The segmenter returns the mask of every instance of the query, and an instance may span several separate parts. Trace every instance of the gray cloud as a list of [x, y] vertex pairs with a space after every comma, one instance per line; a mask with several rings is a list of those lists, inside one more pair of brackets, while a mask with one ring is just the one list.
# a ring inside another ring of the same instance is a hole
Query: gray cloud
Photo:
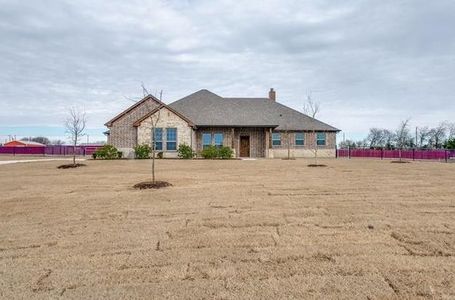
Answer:
[[313, 90], [313, 97], [322, 103], [323, 109], [320, 118], [352, 134], [366, 132], [370, 126], [395, 126], [402, 119], [411, 117], [414, 123], [433, 125], [440, 121], [453, 119], [455, 108], [452, 86], [455, 81], [455, 35], [451, 32], [455, 26], [455, 2], [449, 0], [431, 1], [266, 1], [122, 1], [88, 1], [38, 1], [30, 2], [0, 1], [0, 126], [60, 126], [66, 108], [72, 105], [83, 106], [87, 110], [91, 128], [101, 128], [106, 120], [131, 104], [124, 96], [140, 97], [140, 83], [144, 82], [152, 92], [164, 89], [164, 101], [170, 102], [201, 88], [207, 88], [224, 96], [265, 96], [269, 87], [274, 87], [278, 92], [278, 100], [299, 110], [307, 92]]

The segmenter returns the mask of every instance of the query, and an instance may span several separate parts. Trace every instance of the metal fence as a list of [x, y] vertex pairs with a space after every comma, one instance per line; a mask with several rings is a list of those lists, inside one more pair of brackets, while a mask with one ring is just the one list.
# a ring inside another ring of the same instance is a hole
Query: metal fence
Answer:
[[337, 149], [337, 157], [342, 158], [366, 158], [389, 159], [399, 159], [399, 158], [411, 160], [435, 160], [444, 161], [455, 160], [455, 150], [437, 149], [411, 149], [397, 150], [377, 149], [373, 149], [357, 148], [353, 149], [347, 148], [349, 149]]
[[49, 156], [56, 155], [61, 156], [72, 155], [75, 151], [75, 154], [79, 156], [92, 155], [96, 150], [103, 146], [77, 146], [74, 150], [73, 146], [65, 145], [49, 145], [51, 146], [39, 147], [10, 147], [0, 146], [0, 154], [19, 155], [38, 155]]

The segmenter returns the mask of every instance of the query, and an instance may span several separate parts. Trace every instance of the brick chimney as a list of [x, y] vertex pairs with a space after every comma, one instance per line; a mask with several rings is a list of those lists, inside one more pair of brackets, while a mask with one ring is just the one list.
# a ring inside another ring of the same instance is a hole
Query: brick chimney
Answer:
[[273, 101], [276, 101], [276, 93], [274, 89], [272, 87], [269, 92], [269, 99]]

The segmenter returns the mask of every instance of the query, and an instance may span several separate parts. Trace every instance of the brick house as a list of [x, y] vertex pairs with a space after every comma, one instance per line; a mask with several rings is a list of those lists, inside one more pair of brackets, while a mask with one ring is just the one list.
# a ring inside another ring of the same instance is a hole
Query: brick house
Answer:
[[275, 90], [271, 89], [268, 98], [225, 98], [206, 90], [201, 90], [167, 105], [151, 95], [147, 96], [112, 119], [105, 124], [109, 129], [106, 133], [108, 137], [108, 143], [117, 147], [128, 157], [133, 157], [133, 147], [140, 144], [147, 144], [152, 145], [153, 137], [151, 127], [151, 117], [155, 118], [159, 115], [159, 120], [155, 132], [156, 147], [157, 151], [163, 152], [164, 157], [176, 157], [179, 144], [188, 144], [198, 153], [208, 145], [227, 146], [232, 148], [236, 157], [256, 157], [275, 158], [286, 157], [289, 151], [292, 157], [310, 157], [314, 155], [314, 149], [318, 148], [318, 157], [334, 157], [336, 150], [336, 135], [338, 129], [277, 102]]

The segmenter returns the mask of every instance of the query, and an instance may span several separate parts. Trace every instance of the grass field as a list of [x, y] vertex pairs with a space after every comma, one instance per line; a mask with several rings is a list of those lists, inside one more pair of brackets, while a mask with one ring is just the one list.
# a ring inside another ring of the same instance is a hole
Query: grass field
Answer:
[[328, 299], [455, 298], [455, 164], [428, 162], [415, 162], [407, 164], [392, 164], [388, 161], [368, 160], [326, 160], [327, 168], [308, 168], [306, 160], [210, 161], [159, 160], [157, 164], [157, 179], [170, 181], [175, 186], [159, 190], [132, 190], [132, 185], [148, 178], [150, 161], [86, 161], [87, 167], [69, 170], [55, 169], [61, 162], [35, 162], [0, 166], [0, 298], [109, 298], [217, 298], [323, 298]]

